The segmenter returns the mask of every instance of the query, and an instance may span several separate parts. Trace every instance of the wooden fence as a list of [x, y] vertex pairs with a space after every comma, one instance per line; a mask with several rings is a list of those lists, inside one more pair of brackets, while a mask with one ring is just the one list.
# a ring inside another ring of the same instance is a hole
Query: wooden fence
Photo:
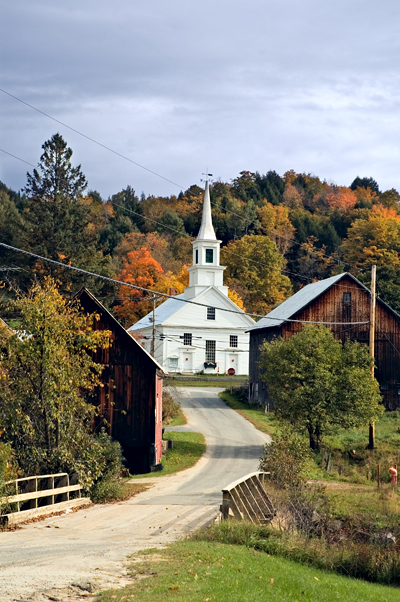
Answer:
[[275, 515], [275, 510], [263, 487], [264, 479], [270, 474], [266, 472], [254, 472], [231, 484], [221, 491], [223, 495], [222, 504], [220, 508], [223, 520], [232, 518], [239, 520], [248, 520], [255, 524], [266, 524], [270, 522]]
[[58, 474], [40, 475], [17, 479], [5, 483], [5, 496], [1, 498], [0, 502], [5, 511], [2, 515], [2, 522], [15, 523], [42, 515], [89, 503], [90, 499], [81, 497], [82, 486], [78, 482], [77, 474], [70, 477], [68, 473], [56, 473]]

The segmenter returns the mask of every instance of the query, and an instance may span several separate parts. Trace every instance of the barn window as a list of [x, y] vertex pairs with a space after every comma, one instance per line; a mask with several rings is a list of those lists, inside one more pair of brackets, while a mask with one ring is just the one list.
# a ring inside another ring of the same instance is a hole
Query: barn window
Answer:
[[213, 263], [213, 249], [206, 249], [205, 254], [206, 252], [205, 259], [206, 263]]
[[215, 320], [215, 308], [213, 307], [207, 307], [207, 320]]
[[184, 346], [191, 346], [192, 344], [192, 333], [184, 333], [183, 338], [183, 342]]
[[342, 303], [342, 313], [343, 321], [351, 321], [351, 293], [345, 292], [344, 294], [343, 292]]
[[216, 341], [214, 340], [206, 340], [205, 361], [215, 363], [216, 353]]
[[238, 346], [238, 336], [236, 335], [230, 335], [230, 342], [229, 346], [237, 348]]

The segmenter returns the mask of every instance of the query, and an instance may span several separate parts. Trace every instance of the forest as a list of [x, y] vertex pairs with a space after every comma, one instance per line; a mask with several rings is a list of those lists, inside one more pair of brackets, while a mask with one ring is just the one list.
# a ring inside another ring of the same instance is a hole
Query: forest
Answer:
[[[187, 266], [192, 264], [192, 242], [197, 234], [201, 219], [203, 188], [195, 184], [176, 195], [164, 197], [137, 195], [133, 185], [127, 185], [107, 199], [90, 188], [81, 167], [73, 164], [73, 151], [59, 133], [43, 144], [37, 168], [27, 175], [26, 186], [16, 192], [0, 181], [0, 242], [36, 255], [28, 255], [0, 246], [1, 296], [2, 305], [16, 291], [26, 291], [33, 283], [50, 274], [57, 281], [63, 294], [72, 295], [84, 285], [127, 327], [151, 310], [149, 295], [141, 291], [65, 268], [58, 264], [64, 264], [144, 288], [166, 293], [172, 288], [179, 294], [188, 284]], [[217, 237], [221, 242], [221, 264], [226, 266], [225, 282], [230, 288], [230, 297], [249, 313], [263, 315], [306, 284], [348, 270], [368, 287], [371, 265], [377, 265], [377, 290], [380, 297], [394, 309], [400, 312], [400, 195], [396, 189], [382, 191], [373, 177], [356, 176], [350, 187], [322, 181], [318, 176], [289, 170], [281, 175], [270, 169], [264, 174], [244, 170], [229, 182], [213, 181], [210, 187], [213, 222]], [[40, 257], [55, 260], [57, 264], [46, 263]]]

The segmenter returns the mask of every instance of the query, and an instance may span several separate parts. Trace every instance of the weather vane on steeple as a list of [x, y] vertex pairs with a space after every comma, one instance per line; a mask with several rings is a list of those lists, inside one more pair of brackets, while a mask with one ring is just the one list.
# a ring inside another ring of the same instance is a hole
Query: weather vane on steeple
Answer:
[[209, 177], [211, 177], [214, 175], [210, 173], [204, 173], [203, 171], [202, 175], [207, 177], [204, 179], [199, 180], [202, 182], [209, 182]]

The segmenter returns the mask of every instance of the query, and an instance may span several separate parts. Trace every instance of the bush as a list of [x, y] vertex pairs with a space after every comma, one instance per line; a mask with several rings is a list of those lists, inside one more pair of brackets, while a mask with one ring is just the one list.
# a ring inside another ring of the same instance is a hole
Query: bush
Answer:
[[178, 416], [180, 411], [180, 403], [176, 401], [177, 393], [176, 387], [169, 385], [163, 388], [162, 409], [162, 420], [163, 424], [167, 425], [174, 418]]
[[0, 515], [5, 513], [9, 510], [7, 503], [2, 503], [2, 498], [8, 495], [9, 493], [5, 484], [7, 481], [17, 477], [17, 468], [13, 454], [10, 445], [4, 443], [0, 443]]
[[312, 453], [303, 437], [294, 432], [287, 430], [274, 438], [270, 444], [266, 444], [263, 449], [263, 455], [260, 461], [260, 470], [270, 472], [270, 481], [278, 487], [284, 488], [297, 486], [304, 480], [307, 471], [312, 465]]
[[123, 460], [121, 447], [119, 443], [110, 437], [102, 430], [98, 435], [92, 437], [87, 447], [83, 450], [80, 464], [74, 466], [79, 477], [79, 481], [83, 486], [86, 493], [89, 494], [93, 502], [98, 503], [110, 501], [119, 498], [121, 489], [119, 481], [121, 476], [121, 471], [123, 467]]
[[108, 436], [105, 432], [101, 432], [96, 439], [96, 448], [97, 462], [99, 469], [101, 466], [101, 473], [91, 486], [89, 491], [91, 499], [95, 503], [100, 503], [115, 500], [121, 498], [121, 490], [122, 486], [120, 480], [123, 463], [122, 451], [119, 443]]

